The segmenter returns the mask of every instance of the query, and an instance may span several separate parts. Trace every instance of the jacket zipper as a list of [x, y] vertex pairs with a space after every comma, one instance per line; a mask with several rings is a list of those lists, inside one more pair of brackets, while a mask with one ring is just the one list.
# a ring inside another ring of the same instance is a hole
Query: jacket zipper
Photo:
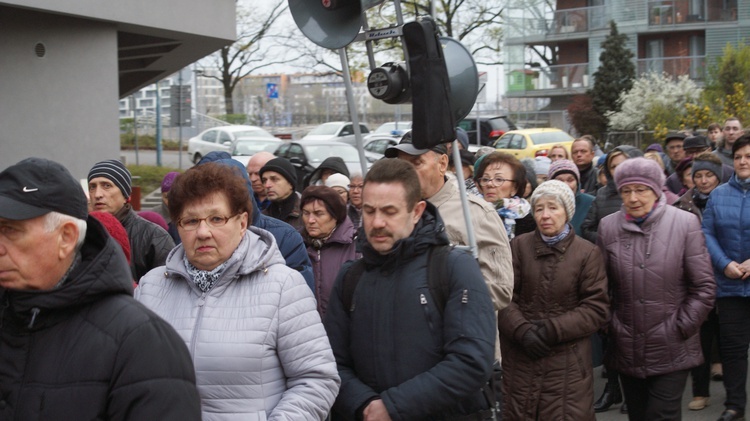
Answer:
[[197, 315], [195, 325], [194, 323], [193, 333], [191, 338], [190, 349], [191, 354], [193, 357], [193, 361], [195, 364], [195, 352], [196, 348], [197, 336], [198, 335], [202, 320], [202, 316], [204, 311], [207, 293], [208, 292], [203, 292], [198, 301], [199, 311]]
[[434, 332], [434, 328], [433, 324], [432, 319], [430, 316], [430, 314], [428, 306], [428, 302], [425, 295], [422, 293], [420, 293], [420, 303], [422, 306], [429, 327], [431, 332]]

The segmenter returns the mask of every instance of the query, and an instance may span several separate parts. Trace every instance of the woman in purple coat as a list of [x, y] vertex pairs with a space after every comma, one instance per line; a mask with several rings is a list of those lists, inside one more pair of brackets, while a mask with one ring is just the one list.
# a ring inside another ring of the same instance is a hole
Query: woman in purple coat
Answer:
[[632, 158], [619, 165], [614, 175], [617, 190], [623, 202], [621, 210], [604, 218], [599, 225], [597, 242], [604, 256], [612, 295], [611, 321], [608, 330], [612, 352], [608, 355], [609, 365], [620, 373], [630, 420], [681, 419], [681, 401], [689, 370], [704, 362], [698, 332], [714, 303], [715, 285], [709, 257], [699, 220], [695, 215], [669, 206], [661, 188], [664, 183], [664, 174], [656, 162], [643, 158]]
[[315, 282], [314, 293], [317, 300], [317, 309], [322, 319], [325, 315], [329, 298], [336, 277], [341, 267], [346, 261], [355, 259], [355, 244], [356, 230], [352, 222], [347, 215], [346, 204], [338, 192], [329, 187], [321, 186], [309, 186], [303, 191], [300, 203], [304, 227], [301, 231], [313, 269]]

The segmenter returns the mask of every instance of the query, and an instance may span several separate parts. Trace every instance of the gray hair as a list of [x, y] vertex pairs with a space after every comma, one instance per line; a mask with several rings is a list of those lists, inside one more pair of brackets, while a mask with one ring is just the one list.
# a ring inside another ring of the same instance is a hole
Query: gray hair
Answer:
[[79, 251], [84, 242], [87, 230], [87, 221], [80, 219], [61, 213], [52, 211], [48, 213], [44, 217], [44, 228], [46, 232], [51, 232], [64, 223], [68, 222], [72, 222], [78, 227], [78, 237], [75, 250]]

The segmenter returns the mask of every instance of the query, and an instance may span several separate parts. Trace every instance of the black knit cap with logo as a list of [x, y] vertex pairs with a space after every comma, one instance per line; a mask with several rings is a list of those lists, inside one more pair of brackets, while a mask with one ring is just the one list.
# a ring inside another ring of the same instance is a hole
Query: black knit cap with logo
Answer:
[[53, 211], [80, 219], [86, 220], [88, 215], [87, 199], [81, 185], [64, 166], [56, 162], [41, 158], [32, 157], [23, 160], [0, 173], [0, 217], [11, 220], [24, 220], [38, 217]]

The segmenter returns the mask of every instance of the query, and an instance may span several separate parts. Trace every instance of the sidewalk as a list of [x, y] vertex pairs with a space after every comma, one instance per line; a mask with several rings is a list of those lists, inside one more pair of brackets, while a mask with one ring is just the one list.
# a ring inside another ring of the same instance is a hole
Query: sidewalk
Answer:
[[[723, 403], [725, 398], [725, 391], [722, 382], [716, 381], [711, 381], [710, 388], [711, 398], [709, 407], [699, 411], [692, 411], [687, 408], [688, 403], [692, 400], [691, 377], [688, 378], [683, 397], [682, 414], [682, 420], [687, 421], [712, 421], [718, 419], [724, 409]], [[627, 415], [619, 413], [620, 405], [613, 405], [609, 411], [596, 414], [597, 421], [627, 421]], [[594, 388], [595, 392], [594, 399], [597, 400], [603, 391], [606, 380], [601, 378], [601, 367], [594, 369]]]

